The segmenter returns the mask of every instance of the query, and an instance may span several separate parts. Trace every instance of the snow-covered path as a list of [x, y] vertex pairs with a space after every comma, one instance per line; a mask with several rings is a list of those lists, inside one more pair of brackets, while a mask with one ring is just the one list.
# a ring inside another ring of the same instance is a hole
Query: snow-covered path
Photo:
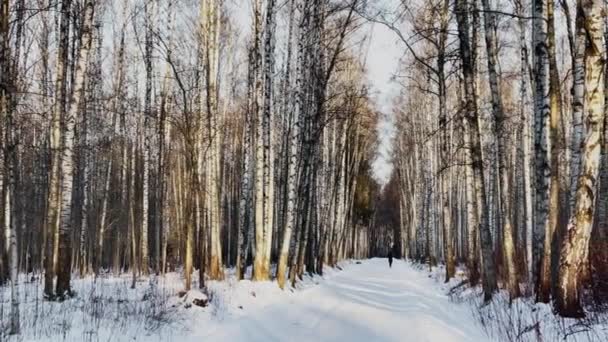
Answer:
[[422, 342], [426, 341], [447, 342], [469, 342], [488, 341], [487, 337], [475, 323], [467, 308], [450, 302], [433, 279], [429, 278], [427, 273], [413, 268], [410, 264], [397, 260], [390, 270], [386, 259], [371, 259], [358, 264], [349, 264], [343, 271], [334, 273], [318, 285], [286, 295], [277, 294], [277, 298], [272, 298], [269, 304], [233, 317], [228, 317], [213, 327], [199, 325], [189, 337], [207, 341], [401, 341]]

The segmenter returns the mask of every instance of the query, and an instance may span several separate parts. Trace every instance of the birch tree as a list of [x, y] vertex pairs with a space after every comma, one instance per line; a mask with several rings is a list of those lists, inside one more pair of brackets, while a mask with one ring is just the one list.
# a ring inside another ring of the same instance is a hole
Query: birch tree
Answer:
[[577, 3], [576, 10], [576, 27], [575, 37], [573, 67], [572, 106], [572, 121], [573, 129], [570, 149], [572, 148], [570, 174], [570, 194], [569, 211], [574, 211], [575, 197], [578, 177], [580, 173], [581, 147], [583, 140], [583, 125], [585, 86], [585, 49], [587, 44], [587, 40], [584, 23], [580, 22], [585, 19], [581, 8]]
[[71, 218], [72, 208], [73, 177], [74, 167], [74, 156], [73, 152], [75, 123], [83, 101], [85, 78], [92, 41], [93, 20], [95, 4], [95, 0], [90, 0], [85, 3], [84, 10], [84, 20], [82, 28], [82, 39], [75, 72], [73, 93], [69, 108], [65, 117], [64, 147], [63, 148], [61, 168], [62, 172], [61, 223], [59, 230], [58, 267], [57, 280], [55, 291], [56, 295], [60, 298], [72, 295], [70, 282], [71, 278], [72, 228], [72, 222]]
[[59, 34], [59, 45], [57, 51], [57, 60], [55, 88], [55, 100], [52, 113], [50, 137], [51, 157], [51, 165], [46, 220], [47, 227], [46, 232], [45, 271], [45, 282], [44, 289], [45, 297], [50, 298], [54, 298], [54, 278], [56, 273], [58, 240], [60, 216], [59, 217], [61, 191], [60, 187], [61, 141], [61, 116], [66, 106], [66, 80], [69, 37], [69, 29], [71, 5], [71, 0], [65, 0], [61, 2], [61, 12]]
[[550, 89], [549, 84], [549, 65], [547, 45], [547, 19], [546, 2], [542, 0], [534, 0], [533, 7], [533, 22], [534, 76], [535, 85], [534, 118], [535, 170], [536, 174], [535, 183], [536, 192], [535, 197], [535, 225], [534, 236], [535, 246], [534, 250], [536, 254], [535, 261], [537, 293], [541, 278], [541, 263], [543, 259], [543, 243], [549, 222], [550, 179], [551, 175], [550, 164], [551, 143], [550, 136], [550, 118], [551, 112], [549, 98]]
[[247, 88], [247, 107], [244, 113], [245, 117], [245, 128], [243, 133], [242, 154], [242, 178], [239, 209], [239, 227], [237, 240], [237, 255], [236, 272], [239, 279], [243, 280], [247, 259], [252, 242], [249, 237], [252, 230], [254, 214], [253, 207], [253, 169], [252, 167], [254, 154], [252, 153], [254, 128], [254, 89], [255, 67], [253, 64], [253, 53], [250, 48], [248, 53], [249, 63], [248, 67]]
[[527, 107], [529, 99], [528, 92], [529, 62], [527, 39], [526, 38], [527, 26], [523, 16], [525, 15], [524, 6], [521, 1], [515, 1], [516, 13], [520, 15], [518, 23], [520, 34], [520, 118], [519, 136], [522, 138], [521, 150], [523, 166], [523, 188], [525, 204], [525, 228], [527, 267], [528, 284], [533, 288], [535, 274], [533, 245], [534, 247], [534, 232], [533, 217], [534, 213], [532, 195], [531, 164], [531, 122]]
[[3, 159], [2, 172], [3, 182], [2, 186], [3, 208], [3, 229], [9, 262], [8, 266], [10, 275], [10, 324], [8, 328], [11, 335], [19, 334], [20, 328], [18, 250], [15, 216], [15, 163], [17, 159], [17, 151], [13, 113], [14, 81], [11, 80], [11, 75], [16, 76], [11, 64], [10, 33], [10, 27], [9, 0], [4, 0], [0, 5], [0, 46], [1, 50], [0, 55], [0, 117], [3, 121], [2, 134]]
[[209, 145], [206, 175], [207, 179], [206, 184], [208, 188], [207, 206], [211, 248], [210, 253], [211, 261], [209, 273], [211, 279], [223, 280], [222, 251], [220, 237], [221, 220], [220, 165], [221, 158], [220, 151], [222, 137], [220, 128], [221, 120], [218, 101], [218, 84], [217, 86], [219, 63], [220, 12], [221, 10], [220, 3], [216, 0], [206, 1], [201, 2], [201, 16], [204, 44], [206, 48], [205, 63], [206, 105], [205, 109], [207, 114], [207, 137]]
[[[558, 218], [560, 186], [559, 181], [559, 164], [558, 155], [559, 153], [558, 134], [561, 112], [561, 100], [559, 80], [555, 52], [555, 22], [554, 15], [555, 5], [553, 0], [548, 0], [546, 4], [547, 32], [547, 58], [549, 66], [549, 106], [548, 110], [549, 119], [548, 123], [549, 127], [547, 148], [544, 153], [548, 154], [547, 158], [550, 164], [546, 166], [545, 172], [550, 172], [550, 176], [547, 202], [548, 210], [544, 231], [544, 245], [541, 260], [540, 271], [537, 288], [537, 300], [543, 302], [549, 302], [551, 293], [552, 265], [552, 246], [553, 242], [556, 237], [556, 227]], [[537, 151], [537, 155], [542, 152]]]
[[500, 88], [500, 82], [497, 70], [498, 59], [496, 49], [496, 34], [494, 27], [496, 24], [496, 19], [492, 11], [489, 0], [482, 0], [484, 12], [484, 25], [490, 88], [495, 125], [495, 132], [497, 151], [499, 158], [498, 162], [499, 166], [500, 190], [500, 210], [502, 226], [503, 251], [503, 255], [505, 262], [507, 287], [511, 298], [519, 297], [519, 283], [516, 269], [515, 244], [511, 219], [512, 215], [510, 205], [510, 182], [507, 167], [509, 162], [507, 148], [509, 130], [507, 128]]
[[[287, 193], [284, 226], [278, 265], [277, 266], [277, 280], [279, 287], [283, 289], [285, 284], [289, 250], [291, 246], [291, 241], [296, 220], [297, 196], [298, 168], [298, 158], [300, 142], [300, 131], [302, 107], [303, 104], [301, 90], [305, 70], [303, 70], [302, 58], [304, 58], [304, 44], [306, 28], [306, 18], [302, 18], [297, 47], [296, 78], [295, 88], [292, 94], [294, 101], [293, 112], [290, 114], [292, 123], [289, 131], [287, 177]], [[295, 0], [291, 0], [290, 6], [298, 8], [298, 12], [302, 12], [302, 2]], [[295, 15], [292, 9], [291, 16]], [[290, 22], [294, 20], [294, 18], [290, 18]]]
[[[256, 195], [255, 226], [255, 236], [254, 279], [260, 281], [269, 279], [270, 259], [270, 251], [272, 238], [274, 185], [273, 177], [274, 171], [271, 164], [273, 160], [272, 149], [272, 85], [272, 77], [274, 58], [274, 50], [273, 39], [275, 20], [275, 0], [269, 0], [267, 4], [265, 30], [262, 30], [262, 4], [261, 0], [254, 0], [254, 42], [253, 46], [254, 84], [254, 108], [257, 123], [256, 132], [256, 178], [255, 191]], [[265, 39], [262, 48], [262, 40], [265, 33]]]
[[478, 121], [478, 112], [476, 106], [474, 79], [474, 75], [472, 65], [470, 44], [468, 36], [469, 28], [466, 7], [466, 2], [462, 0], [457, 0], [456, 7], [460, 45], [460, 54], [463, 65], [462, 69], [463, 73], [465, 94], [465, 116], [469, 129], [472, 169], [476, 203], [479, 207], [479, 226], [480, 242], [482, 253], [482, 282], [484, 293], [484, 300], [489, 301], [498, 288], [497, 284], [494, 261], [492, 250], [492, 240], [488, 218], [488, 210], [485, 185], [483, 178], [483, 163], [482, 161], [480, 139], [481, 133]]
[[141, 263], [140, 272], [146, 275], [149, 273], [149, 198], [150, 194], [149, 187], [151, 155], [152, 151], [150, 132], [153, 118], [154, 120], [153, 97], [153, 62], [154, 28], [153, 23], [155, 19], [156, 1], [149, 1], [145, 3], [145, 49], [144, 53], [146, 82], [145, 83], [145, 105], [144, 114], [143, 137], [144, 141], [143, 162], [142, 199], [141, 243]]
[[581, 317], [585, 315], [580, 303], [581, 279], [584, 264], [588, 255], [589, 244], [595, 208], [600, 163], [601, 143], [603, 133], [605, 96], [604, 92], [605, 60], [605, 46], [603, 40], [604, 31], [603, 6], [602, 1], [586, 0], [577, 2], [577, 9], [582, 17], [577, 23], [583, 25], [588, 39], [585, 49], [585, 56], [584, 63], [586, 72], [585, 79], [585, 139], [581, 149], [581, 168], [576, 192], [574, 212], [569, 221], [566, 234], [561, 246], [559, 266], [559, 273], [554, 306], [561, 315], [568, 317]]

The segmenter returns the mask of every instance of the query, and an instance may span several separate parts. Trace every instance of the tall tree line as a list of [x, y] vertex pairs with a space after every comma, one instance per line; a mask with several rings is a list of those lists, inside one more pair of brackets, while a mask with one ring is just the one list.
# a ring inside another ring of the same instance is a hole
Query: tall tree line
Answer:
[[[606, 71], [605, 2], [595, 0], [559, 1], [543, 0], [523, 1], [457, 0], [452, 2], [438, 1], [404, 4], [406, 14], [395, 20], [388, 14], [366, 14], [374, 21], [385, 25], [396, 32], [408, 53], [404, 68], [407, 76], [395, 115], [398, 129], [394, 154], [396, 170], [389, 185], [399, 190], [400, 228], [392, 234], [392, 240], [398, 240], [400, 252], [434, 265], [438, 259], [446, 263], [446, 281], [453, 277], [455, 261], [466, 262], [469, 282], [474, 286], [481, 278], [485, 299], [490, 300], [501, 284], [513, 300], [523, 295], [532, 296], [539, 302], [551, 302], [562, 316], [584, 317], [581, 296], [586, 288], [596, 295], [605, 294], [608, 276], [603, 265], [607, 233], [603, 180], [608, 172], [605, 166]], [[404, 21], [413, 29], [415, 40], [401, 30]], [[566, 32], [556, 32], [556, 26], [565, 24]]]
[[[345, 258], [366, 257], [373, 254], [371, 214], [377, 188], [370, 166], [375, 152], [377, 115], [365, 78], [364, 62], [355, 52], [365, 44], [356, 33], [364, 20], [357, 14], [365, 4], [358, 0], [289, 0], [285, 2], [254, 0], [248, 2], [250, 29], [245, 28], [230, 4], [221, 0], [182, 1], [134, 0], [2, 0], [0, 20], [0, 90], [2, 165], [0, 177], [3, 233], [0, 238], [0, 286], [10, 282], [13, 301], [11, 332], [19, 332], [19, 272], [40, 275], [46, 300], [65, 300], [77, 295], [70, 286], [74, 277], [132, 274], [134, 287], [148, 275], [182, 270], [186, 291], [197, 285], [203, 289], [207, 280], [223, 280], [225, 267], [236, 267], [239, 278], [245, 278], [247, 267], [253, 267], [252, 279], [261, 281], [277, 278], [280, 288], [295, 284], [306, 272], [323, 273], [323, 265], [334, 265]], [[199, 269], [199, 280], [191, 277]]]

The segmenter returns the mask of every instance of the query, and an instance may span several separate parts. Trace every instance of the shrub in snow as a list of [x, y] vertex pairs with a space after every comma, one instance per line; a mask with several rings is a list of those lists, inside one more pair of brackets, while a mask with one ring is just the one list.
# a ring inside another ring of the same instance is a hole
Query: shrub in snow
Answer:
[[[554, 313], [551, 304], [535, 303], [533, 298], [519, 298], [510, 302], [508, 293], [504, 291], [498, 292], [490, 303], [484, 303], [481, 287], [470, 288], [462, 272], [458, 282], [455, 281], [449, 284], [449, 295], [452, 300], [468, 306], [473, 314], [483, 327], [487, 334], [494, 340], [502, 342], [536, 342], [540, 341], [595, 342], [603, 342], [608, 341], [608, 313], [604, 310], [588, 311], [585, 319], [571, 319], [563, 318]], [[434, 271], [434, 276], [441, 276], [440, 271]]]
[[78, 296], [62, 302], [51, 302], [43, 299], [42, 287], [39, 282], [21, 282], [20, 299], [22, 314], [21, 328], [22, 336], [8, 336], [4, 327], [9, 324], [10, 290], [0, 286], [0, 341], [24, 340], [29, 341], [101, 341], [124, 340], [145, 340], [144, 336], [161, 335], [168, 332], [169, 325], [181, 319], [180, 312], [169, 305], [169, 300], [176, 292], [165, 284], [159, 285], [159, 279], [142, 280], [135, 289], [130, 289], [131, 281], [129, 276], [114, 278], [92, 277], [76, 280], [73, 284]]

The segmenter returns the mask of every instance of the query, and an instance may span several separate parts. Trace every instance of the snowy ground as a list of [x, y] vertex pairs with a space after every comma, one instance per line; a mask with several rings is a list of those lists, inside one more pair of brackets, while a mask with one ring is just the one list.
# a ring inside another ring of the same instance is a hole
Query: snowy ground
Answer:
[[342, 272], [334, 272], [319, 284], [291, 294], [276, 294], [264, 307], [251, 309], [219, 323], [214, 322], [212, 330], [199, 324], [192, 334], [192, 341], [393, 341], [411, 342], [489, 341], [466, 307], [451, 303], [438, 287], [436, 282], [421, 271], [415, 269], [408, 263], [396, 261], [390, 270], [386, 259], [373, 259], [347, 265]]
[[[153, 280], [141, 280], [136, 290], [129, 289], [129, 277], [120, 278], [98, 279], [95, 284], [91, 278], [76, 281], [74, 286], [79, 292], [79, 297], [62, 304], [45, 302], [38, 299], [39, 287], [30, 282], [22, 291], [23, 335], [17, 341], [219, 341], [349, 341], [482, 342], [489, 341], [466, 304], [452, 303], [445, 294], [445, 290], [425, 271], [398, 259], [390, 270], [385, 259], [372, 259], [358, 263], [352, 262], [341, 264], [343, 270], [328, 269], [324, 277], [307, 278], [294, 289], [280, 291], [275, 282], [255, 283], [248, 281], [237, 282], [231, 276], [226, 282], [213, 282], [209, 284], [210, 305], [205, 308], [190, 305], [191, 299], [199, 294], [195, 291], [184, 298], [176, 296], [183, 283], [177, 273]], [[7, 323], [8, 305], [8, 289], [0, 289], [4, 304], [0, 305], [0, 323]], [[0, 342], [6, 341], [7, 337], [0, 334]]]
[[[572, 319], [560, 317], [554, 313], [551, 304], [535, 303], [533, 296], [519, 298], [510, 303], [508, 293], [503, 290], [496, 294], [490, 303], [483, 303], [482, 299], [483, 295], [480, 286], [473, 288], [466, 286], [458, 286], [458, 279], [454, 279], [448, 284], [442, 285], [450, 294], [452, 301], [469, 306], [470, 311], [476, 319], [481, 324], [492, 340], [499, 342], [528, 342], [551, 341], [576, 342], [608, 342], [608, 312], [605, 307], [590, 306], [586, 308], [586, 317], [582, 319]], [[441, 276], [443, 279], [445, 272], [439, 269], [433, 271], [433, 277]]]

